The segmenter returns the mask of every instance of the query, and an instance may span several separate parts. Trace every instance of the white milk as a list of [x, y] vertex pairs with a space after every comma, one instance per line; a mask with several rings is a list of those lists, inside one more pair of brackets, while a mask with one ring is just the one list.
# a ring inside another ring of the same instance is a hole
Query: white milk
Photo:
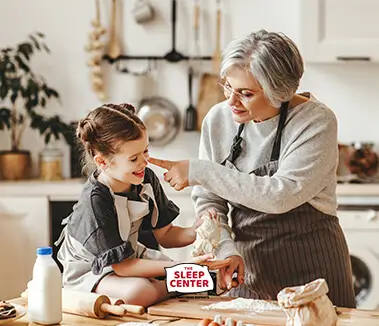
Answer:
[[52, 257], [52, 248], [50, 247], [37, 248], [37, 258], [33, 270], [33, 278], [28, 285], [28, 311], [29, 321], [32, 322], [44, 325], [51, 325], [60, 323], [62, 319], [62, 277], [58, 266]]

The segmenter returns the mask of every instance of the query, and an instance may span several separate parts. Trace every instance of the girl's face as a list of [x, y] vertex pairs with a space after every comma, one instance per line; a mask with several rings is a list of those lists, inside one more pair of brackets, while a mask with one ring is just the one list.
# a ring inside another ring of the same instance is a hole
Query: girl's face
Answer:
[[104, 173], [110, 178], [114, 179], [114, 180], [128, 185], [132, 184], [137, 185], [143, 182], [145, 174], [145, 169], [148, 164], [148, 160], [149, 156], [148, 149], [149, 144], [147, 132], [142, 130], [142, 137], [136, 140], [125, 142], [122, 146], [117, 154], [113, 155], [112, 159], [107, 160], [107, 166], [104, 170]]

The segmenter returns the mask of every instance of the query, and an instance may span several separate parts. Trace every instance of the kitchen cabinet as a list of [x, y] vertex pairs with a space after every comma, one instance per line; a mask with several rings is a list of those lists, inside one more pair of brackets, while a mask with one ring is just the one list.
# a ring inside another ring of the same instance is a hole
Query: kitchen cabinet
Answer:
[[8, 299], [20, 296], [20, 293], [25, 290], [27, 283], [32, 277], [32, 271], [36, 256], [36, 247], [50, 246], [49, 225], [49, 202], [47, 196], [0, 196], [0, 282], [0, 299]]
[[379, 10], [379, 1], [375, 0], [302, 0], [300, 3], [300, 38], [299, 47], [302, 53], [305, 62], [326, 63], [360, 61], [366, 61], [379, 62], [379, 30], [378, 26]]

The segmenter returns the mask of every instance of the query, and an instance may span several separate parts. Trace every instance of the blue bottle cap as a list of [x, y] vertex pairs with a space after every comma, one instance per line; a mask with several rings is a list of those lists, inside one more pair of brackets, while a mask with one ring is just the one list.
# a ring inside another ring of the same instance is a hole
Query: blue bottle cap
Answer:
[[50, 247], [41, 247], [37, 248], [37, 252], [36, 250], [37, 255], [52, 255], [52, 248]]

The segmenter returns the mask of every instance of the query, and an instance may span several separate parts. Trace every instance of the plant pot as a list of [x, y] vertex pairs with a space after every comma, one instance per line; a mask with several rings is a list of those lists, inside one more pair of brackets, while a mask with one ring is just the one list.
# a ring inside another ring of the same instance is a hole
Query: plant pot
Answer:
[[30, 178], [31, 164], [31, 156], [29, 151], [0, 151], [0, 175], [1, 179], [6, 180], [21, 180]]

